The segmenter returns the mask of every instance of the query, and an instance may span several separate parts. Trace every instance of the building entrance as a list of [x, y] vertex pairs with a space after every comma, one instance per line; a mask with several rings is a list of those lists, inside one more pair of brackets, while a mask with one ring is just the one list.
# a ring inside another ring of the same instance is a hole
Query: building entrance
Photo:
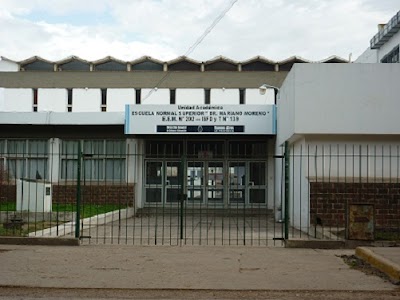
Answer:
[[266, 142], [223, 141], [203, 142], [186, 140], [188, 141], [174, 142], [150, 141], [146, 143], [146, 149], [144, 177], [145, 206], [165, 204], [173, 205], [179, 202], [179, 195], [182, 193], [187, 195], [187, 203], [192, 206], [205, 205], [212, 207], [218, 207], [252, 205], [262, 206], [267, 204], [267, 147]]

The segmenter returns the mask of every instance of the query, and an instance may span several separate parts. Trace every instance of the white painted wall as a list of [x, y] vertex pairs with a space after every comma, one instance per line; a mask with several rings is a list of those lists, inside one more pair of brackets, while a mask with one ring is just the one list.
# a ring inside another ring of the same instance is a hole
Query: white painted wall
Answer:
[[50, 138], [49, 141], [49, 153], [52, 154], [48, 156], [48, 160], [49, 176], [50, 180], [54, 185], [54, 183], [58, 183], [60, 177], [60, 154], [61, 140], [58, 138]]
[[0, 112], [3, 111], [4, 111], [4, 98], [5, 88], [0, 88]]
[[295, 227], [305, 232], [309, 231], [310, 222], [309, 215], [310, 204], [309, 197], [309, 179], [307, 175], [307, 156], [302, 154], [305, 148], [307, 148], [305, 139], [303, 138], [290, 145], [289, 154], [290, 152], [289, 167], [290, 171], [289, 178], [290, 185], [289, 192], [290, 190], [289, 199], [289, 206], [290, 224]]
[[125, 88], [115, 89], [109, 88], [111, 89], [107, 89], [107, 106], [106, 111], [109, 112], [121, 112], [125, 111], [125, 104], [135, 104], [136, 102], [136, 96], [135, 89], [129, 89]]
[[309, 186], [310, 182], [345, 182], [349, 183], [356, 182], [400, 182], [400, 141], [397, 137], [383, 136], [327, 136], [306, 136], [297, 140], [290, 145], [290, 190], [289, 201], [290, 221], [293, 226], [306, 232], [309, 230], [309, 212], [310, 206], [309, 201], [310, 193]]
[[277, 103], [277, 146], [282, 145], [285, 141], [289, 139], [295, 135], [295, 73], [292, 68], [293, 71], [289, 72], [280, 89], [279, 96]]
[[351, 182], [367, 181], [370, 182], [383, 180], [396, 182], [400, 180], [400, 140], [395, 137], [382, 137], [364, 136], [342, 137], [306, 137], [307, 145], [308, 148], [303, 149], [303, 155], [307, 156], [307, 163], [305, 169], [309, 178], [314, 180], [323, 181], [341, 179]]
[[222, 89], [211, 89], [210, 96], [210, 103], [213, 104], [240, 104], [239, 91], [239, 89], [226, 89], [220, 88]]
[[394, 35], [386, 42], [379, 48], [378, 53], [378, 62], [381, 62], [381, 59], [393, 49], [394, 47], [399, 46], [400, 42], [400, 31], [399, 31]]
[[38, 89], [38, 112], [67, 112], [67, 89]]
[[374, 49], [367, 48], [354, 62], [357, 63], [378, 63], [378, 50]]
[[7, 88], [3, 90], [3, 110], [1, 111], [8, 112], [33, 112], [33, 89], [17, 89]]
[[101, 89], [82, 89], [78, 88], [73, 90], [72, 101], [72, 112], [101, 112]]
[[281, 89], [278, 110], [278, 145], [298, 135], [317, 134], [400, 134], [400, 124], [398, 114], [400, 110], [400, 103], [399, 99], [400, 89], [398, 82], [400, 75], [400, 64], [295, 64], [285, 81]]
[[149, 95], [152, 89], [141, 89], [141, 104], [158, 104], [165, 105], [170, 104], [170, 90], [168, 89], [157, 89], [155, 90]]
[[0, 58], [0, 71], [3, 72], [15, 72], [19, 71], [19, 67], [17, 63], [6, 60]]
[[205, 102], [205, 93], [204, 89], [198, 89], [183, 88], [179, 89], [176, 89], [176, 104], [204, 104]]
[[261, 95], [258, 88], [256, 89], [246, 89], [245, 92], [245, 104], [255, 105], [274, 104], [274, 98], [275, 98], [273, 89], [268, 89], [264, 95]]

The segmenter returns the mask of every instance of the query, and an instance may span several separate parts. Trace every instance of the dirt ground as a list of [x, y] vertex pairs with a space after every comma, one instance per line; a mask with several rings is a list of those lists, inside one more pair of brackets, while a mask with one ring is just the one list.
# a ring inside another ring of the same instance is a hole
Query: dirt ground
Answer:
[[341, 255], [340, 257], [353, 269], [358, 270], [368, 275], [377, 276], [396, 285], [400, 286], [400, 282], [394, 282], [389, 276], [377, 269], [372, 266], [368, 263], [359, 258], [354, 255]]
[[152, 289], [140, 290], [116, 289], [63, 289], [7, 287], [0, 287], [0, 299], [55, 299], [59, 300], [64, 299], [136, 299], [235, 299], [280, 299], [284, 300], [301, 299], [313, 300], [328, 299], [341, 299], [364, 300], [381, 299], [396, 300], [400, 299], [400, 289], [395, 291], [296, 291], [249, 291], [243, 290], [235, 291], [213, 290], [156, 290]]

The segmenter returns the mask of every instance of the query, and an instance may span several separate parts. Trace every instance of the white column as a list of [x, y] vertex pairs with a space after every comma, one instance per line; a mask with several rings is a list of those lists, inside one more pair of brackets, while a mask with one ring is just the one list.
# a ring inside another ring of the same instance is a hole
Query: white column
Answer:
[[129, 139], [128, 137], [127, 142], [128, 147], [126, 169], [127, 167], [127, 182], [130, 184], [135, 184], [135, 208], [137, 209], [143, 207], [143, 203], [142, 199], [143, 195], [142, 169], [143, 159], [142, 144], [142, 140], [136, 139]]
[[60, 152], [60, 148], [61, 142], [59, 138], [50, 138], [49, 140], [49, 144], [48, 165], [48, 170], [50, 175], [49, 178], [52, 183], [58, 183], [59, 181], [60, 173], [60, 157], [61, 153]]

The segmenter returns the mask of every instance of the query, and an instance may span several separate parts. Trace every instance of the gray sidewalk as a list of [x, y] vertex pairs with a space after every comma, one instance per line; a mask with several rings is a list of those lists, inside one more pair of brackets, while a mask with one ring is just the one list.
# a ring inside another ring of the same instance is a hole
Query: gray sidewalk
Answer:
[[324, 250], [251, 247], [186, 246], [182, 247], [160, 246], [156, 247], [136, 246], [122, 246], [88, 245], [77, 247], [24, 246], [0, 245], [0, 286], [52, 287], [57, 288], [111, 288], [134, 289], [192, 289], [215, 290], [287, 290], [384, 291], [395, 290], [396, 286], [376, 276], [368, 276], [347, 266], [339, 256], [354, 254], [354, 250]]

